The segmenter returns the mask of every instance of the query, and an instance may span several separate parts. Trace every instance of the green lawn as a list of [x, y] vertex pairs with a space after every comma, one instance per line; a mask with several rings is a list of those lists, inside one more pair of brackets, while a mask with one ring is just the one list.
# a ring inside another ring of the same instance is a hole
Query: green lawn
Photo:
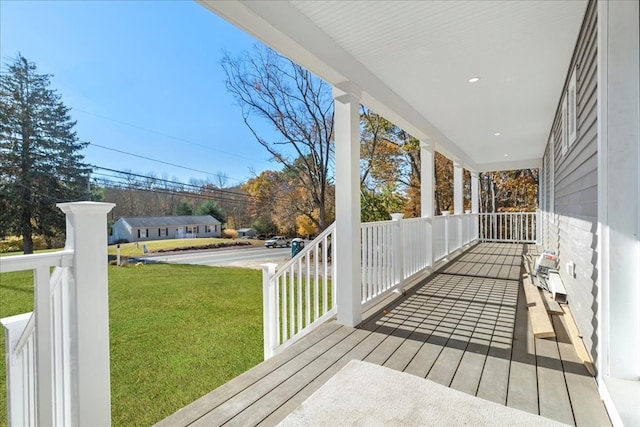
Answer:
[[[262, 361], [262, 296], [260, 271], [236, 268], [150, 264], [138, 267], [109, 267], [110, 334], [111, 344], [112, 421], [114, 426], [147, 426], [156, 422]], [[31, 273], [19, 272], [0, 274], [0, 317], [31, 311], [33, 302]], [[0, 362], [0, 427], [7, 424], [4, 358]], [[0, 336], [0, 345], [4, 350], [4, 336]]]

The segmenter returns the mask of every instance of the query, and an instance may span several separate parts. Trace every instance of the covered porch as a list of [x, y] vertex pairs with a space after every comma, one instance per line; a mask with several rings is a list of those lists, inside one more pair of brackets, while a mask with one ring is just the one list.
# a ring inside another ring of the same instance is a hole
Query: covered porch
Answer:
[[[533, 338], [521, 281], [522, 253], [538, 250], [535, 245], [516, 243], [478, 243], [406, 291], [406, 295], [393, 294], [363, 313], [364, 321], [359, 327], [344, 326], [332, 319], [276, 355], [160, 422], [157, 426], [218, 425], [274, 425], [282, 421], [351, 360], [360, 360], [414, 375], [483, 399], [570, 425], [587, 426], [611, 425], [594, 380], [578, 357], [569, 338], [564, 316], [553, 316], [556, 339]], [[416, 395], [388, 396], [388, 404], [416, 399]], [[386, 390], [362, 390], [362, 393], [384, 393]]]
[[[206, 7], [318, 75], [334, 87], [336, 223], [281, 271], [264, 266], [265, 362], [162, 421], [159, 425], [273, 425], [285, 418], [352, 359], [362, 360], [425, 378], [462, 392], [563, 423], [579, 425], [637, 424], [640, 325], [638, 279], [640, 177], [638, 173], [638, 2], [590, 1], [522, 2], [442, 2], [200, 1]], [[88, 206], [70, 217], [68, 249], [62, 253], [3, 261], [2, 270], [38, 269], [36, 299], [45, 310], [34, 317], [17, 319], [13, 345], [18, 373], [25, 376], [24, 394], [30, 406], [17, 405], [13, 413], [39, 425], [110, 425], [108, 334], [106, 298], [106, 238], [100, 231], [109, 206]], [[361, 103], [387, 118], [420, 141], [421, 218], [360, 224], [359, 134]], [[559, 251], [560, 273], [568, 285], [569, 300], [597, 370], [597, 381], [586, 372], [569, 342], [563, 317], [553, 316], [556, 339], [534, 339], [520, 283], [521, 255], [537, 241]], [[483, 171], [541, 168], [540, 209], [534, 220], [501, 223], [498, 215], [478, 211], [478, 176]], [[454, 161], [453, 216], [434, 215], [434, 153], [438, 151]], [[471, 212], [463, 213], [463, 170], [471, 172]], [[52, 321], [76, 335], [49, 333]], [[55, 275], [49, 285], [49, 266], [59, 266], [68, 272]], [[60, 283], [69, 280], [74, 287], [70, 296]], [[96, 255], [87, 262], [82, 256], [93, 251]], [[72, 369], [67, 360], [83, 361]]]

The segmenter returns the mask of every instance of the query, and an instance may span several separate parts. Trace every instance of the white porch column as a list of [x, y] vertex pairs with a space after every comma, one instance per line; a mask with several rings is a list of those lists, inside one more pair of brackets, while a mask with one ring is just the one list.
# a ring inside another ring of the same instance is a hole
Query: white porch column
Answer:
[[479, 212], [479, 176], [478, 172], [471, 172], [471, 212], [475, 214]]
[[464, 209], [463, 194], [463, 169], [462, 165], [458, 162], [453, 162], [454, 172], [454, 195], [453, 199], [454, 203], [454, 215], [458, 215], [462, 214]]
[[640, 175], [639, 94], [640, 52], [639, 3], [634, 2], [599, 1], [598, 6], [598, 247], [598, 280], [599, 284], [598, 307], [598, 373], [600, 386], [604, 382], [609, 393], [604, 399], [614, 424], [637, 425], [640, 421], [637, 404], [629, 396], [640, 396], [640, 281]]
[[67, 221], [67, 234], [66, 249], [74, 249], [73, 265], [71, 269], [70, 287], [71, 335], [70, 364], [73, 368], [70, 375], [72, 400], [71, 415], [73, 421], [72, 425], [111, 426], [110, 389], [110, 369], [107, 252], [107, 213], [116, 205], [109, 203], [80, 202], [57, 204], [66, 215]]
[[426, 262], [429, 267], [433, 267], [433, 259], [434, 245], [432, 220], [434, 215], [434, 198], [435, 178], [434, 153], [433, 146], [424, 141], [420, 141], [420, 162], [421, 171], [420, 175], [421, 181], [420, 187], [421, 195], [421, 216], [428, 219], [426, 225], [425, 246], [426, 244]]
[[336, 234], [335, 251], [336, 273], [337, 293], [336, 297], [337, 305], [337, 322], [347, 326], [356, 326], [362, 321], [361, 298], [360, 220], [360, 185], [359, 175], [360, 143], [359, 126], [360, 122], [359, 111], [359, 99], [350, 92], [356, 92], [349, 84], [334, 88], [335, 153], [336, 163]]

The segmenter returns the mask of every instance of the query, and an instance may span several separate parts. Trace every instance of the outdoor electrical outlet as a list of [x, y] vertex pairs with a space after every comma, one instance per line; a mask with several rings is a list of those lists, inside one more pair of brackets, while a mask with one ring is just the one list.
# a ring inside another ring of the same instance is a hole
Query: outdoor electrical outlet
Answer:
[[575, 263], [572, 261], [568, 261], [566, 264], [566, 271], [569, 276], [574, 277], [575, 277]]

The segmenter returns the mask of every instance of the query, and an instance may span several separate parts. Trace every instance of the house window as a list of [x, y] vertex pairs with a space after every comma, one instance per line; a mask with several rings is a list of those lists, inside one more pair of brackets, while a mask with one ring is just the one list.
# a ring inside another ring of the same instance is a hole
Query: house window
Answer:
[[199, 226], [196, 226], [196, 233], [199, 234], [200, 232]]
[[212, 229], [210, 225], [205, 225], [205, 233], [211, 233], [212, 231]]
[[561, 155], [565, 155], [568, 149], [568, 120], [567, 101], [567, 97], [565, 96], [562, 103], [562, 113], [561, 136]]
[[576, 79], [576, 72], [575, 67], [572, 73], [567, 91], [568, 104], [567, 107], [567, 119], [568, 127], [567, 131], [568, 135], [568, 145], [570, 145], [576, 140], [577, 134], [577, 102]]

